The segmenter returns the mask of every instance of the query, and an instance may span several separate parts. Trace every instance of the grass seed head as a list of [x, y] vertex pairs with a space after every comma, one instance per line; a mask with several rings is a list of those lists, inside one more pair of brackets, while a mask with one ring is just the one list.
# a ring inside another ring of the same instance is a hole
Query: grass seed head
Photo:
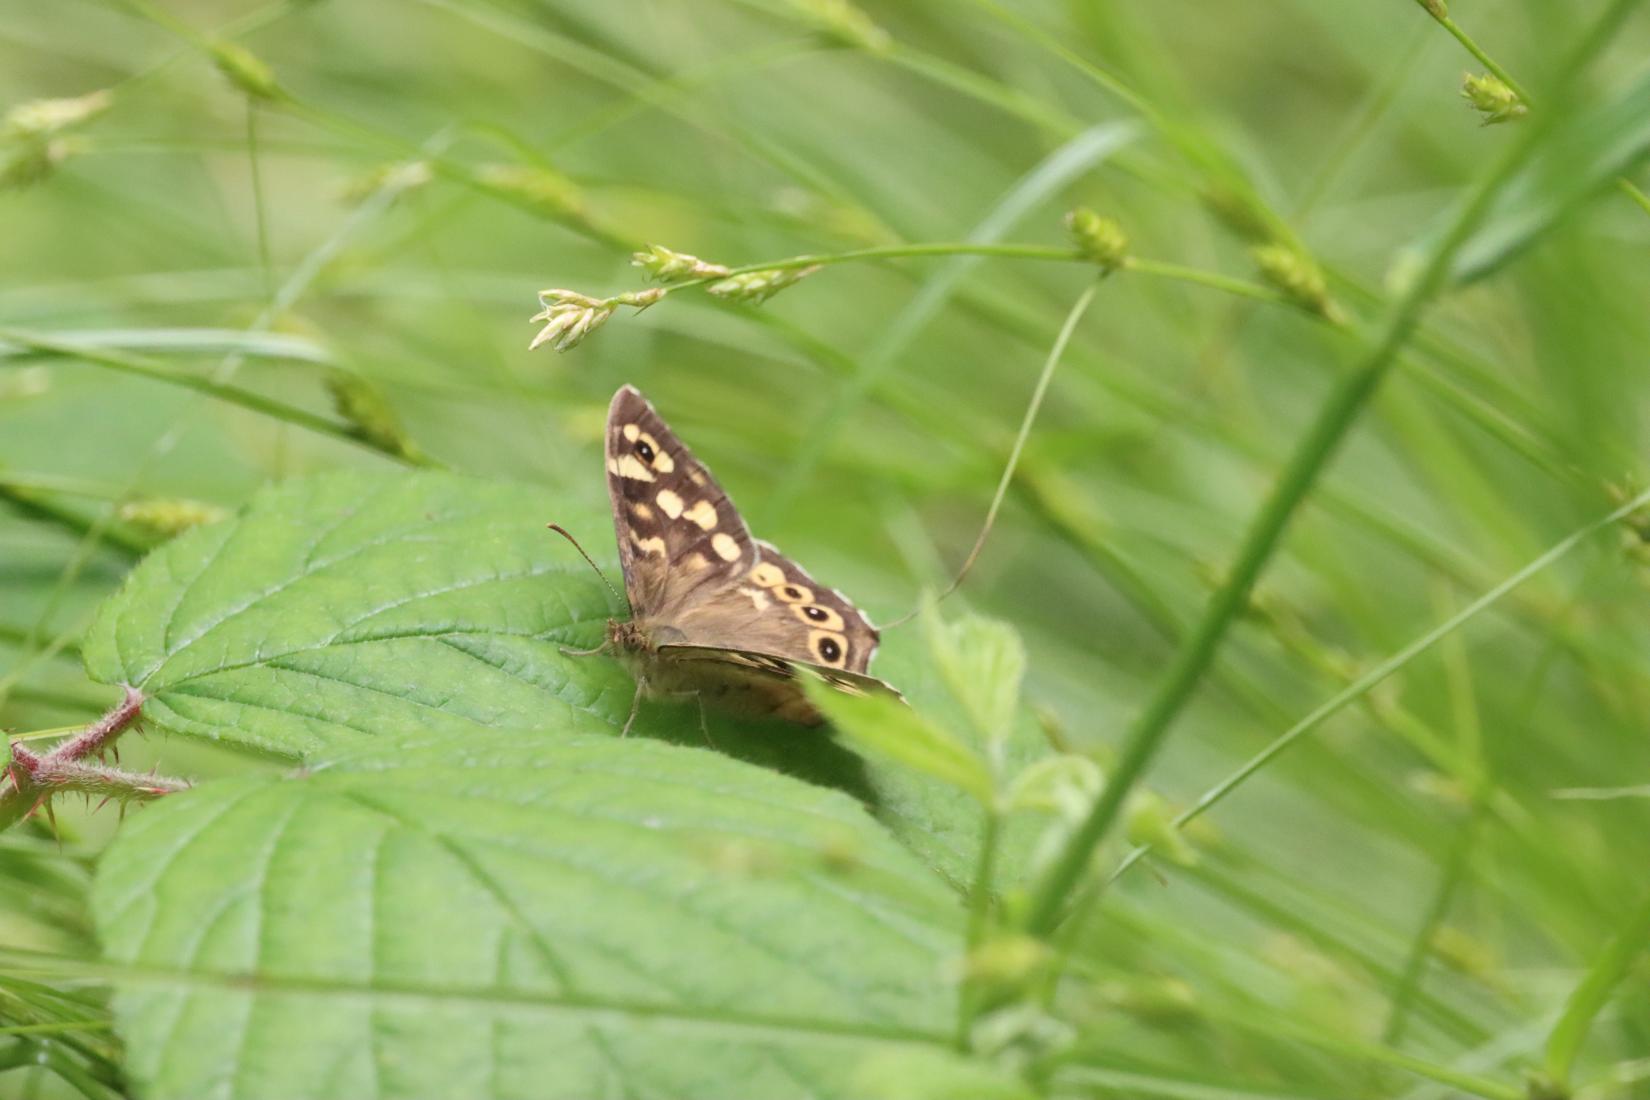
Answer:
[[1295, 304], [1308, 312], [1333, 320], [1341, 315], [1329, 296], [1325, 276], [1313, 260], [1291, 246], [1275, 242], [1254, 248], [1251, 253], [1262, 277]]
[[123, 503], [118, 510], [118, 516], [124, 522], [132, 525], [157, 538], [169, 538], [193, 527], [215, 522], [227, 517], [228, 511], [214, 504], [183, 498], [147, 498]]
[[250, 99], [258, 101], [272, 101], [281, 97], [283, 93], [272, 69], [252, 52], [238, 43], [223, 41], [211, 44], [213, 62], [226, 79]]
[[1113, 219], [1105, 217], [1086, 207], [1079, 207], [1068, 213], [1064, 222], [1074, 244], [1083, 257], [1107, 272], [1115, 270], [1127, 261], [1130, 241], [1121, 226]]
[[792, 0], [792, 8], [815, 27], [824, 38], [836, 45], [859, 50], [878, 56], [884, 56], [891, 52], [893, 44], [892, 37], [863, 10], [849, 0]]
[[88, 121], [107, 110], [113, 103], [112, 93], [107, 90], [99, 90], [78, 97], [42, 99], [25, 102], [13, 108], [4, 115], [3, 132], [6, 138], [45, 138]]
[[711, 284], [707, 289], [710, 294], [732, 301], [760, 304], [775, 294], [819, 270], [821, 264], [798, 268], [770, 269], [734, 275]]
[[1490, 74], [1475, 75], [1468, 73], [1463, 75], [1461, 93], [1472, 109], [1479, 113], [1484, 126], [1515, 120], [1527, 114], [1527, 107], [1515, 91], [1500, 79]]
[[692, 255], [676, 251], [657, 245], [648, 245], [645, 249], [632, 253], [632, 264], [645, 270], [650, 277], [662, 283], [672, 283], [690, 279], [727, 275], [730, 269], [723, 265], [708, 262]]

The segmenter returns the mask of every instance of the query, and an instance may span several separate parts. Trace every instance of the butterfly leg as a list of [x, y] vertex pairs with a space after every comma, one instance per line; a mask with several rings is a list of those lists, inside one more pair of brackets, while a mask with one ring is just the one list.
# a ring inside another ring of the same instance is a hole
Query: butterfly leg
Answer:
[[630, 712], [621, 730], [620, 737], [626, 738], [639, 712], [641, 701], [646, 690], [646, 678], [638, 678], [636, 691], [634, 695]]
[[711, 748], [720, 751], [718, 747], [709, 733], [707, 711], [704, 701], [702, 692], [697, 690], [684, 690], [659, 694], [656, 698], [674, 701], [683, 701], [692, 700], [697, 704], [701, 732], [707, 745]]
[[701, 692], [695, 691], [692, 694], [698, 706], [701, 731], [708, 746], [714, 750], [720, 751], [709, 733], [705, 706]]

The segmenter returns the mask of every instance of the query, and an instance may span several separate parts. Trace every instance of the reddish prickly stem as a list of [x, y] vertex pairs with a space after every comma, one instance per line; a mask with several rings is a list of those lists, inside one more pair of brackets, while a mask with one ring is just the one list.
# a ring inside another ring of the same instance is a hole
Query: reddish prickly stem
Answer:
[[57, 761], [75, 761], [100, 752], [111, 746], [113, 739], [139, 718], [144, 697], [141, 691], [129, 685], [123, 685], [124, 696], [121, 702], [79, 734], [55, 748], [48, 756]]
[[[44, 809], [56, 830], [55, 815], [49, 798], [60, 793], [105, 794], [104, 803], [112, 799], [120, 802], [123, 816], [125, 802], [133, 798], [152, 798], [186, 789], [186, 784], [156, 775], [141, 776], [87, 762], [88, 757], [101, 760], [106, 752], [119, 759], [114, 740], [127, 729], [137, 728], [144, 697], [141, 692], [127, 684], [122, 700], [102, 717], [46, 754], [37, 754], [19, 744], [12, 744], [12, 760], [4, 772], [14, 788], [0, 795], [0, 827]], [[24, 804], [29, 809], [18, 812]]]

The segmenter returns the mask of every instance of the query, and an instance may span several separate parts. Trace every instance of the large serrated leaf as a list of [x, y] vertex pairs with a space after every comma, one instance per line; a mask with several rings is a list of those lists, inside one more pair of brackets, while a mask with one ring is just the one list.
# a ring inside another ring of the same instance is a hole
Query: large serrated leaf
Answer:
[[334, 1098], [709, 1098], [848, 1097], [862, 1064], [901, 1049], [944, 1048], [956, 1003], [944, 967], [960, 949], [960, 910], [949, 890], [846, 797], [701, 750], [603, 736], [552, 738], [485, 733], [428, 736], [298, 776], [218, 782], [167, 800], [130, 821], [100, 867], [93, 901], [107, 956], [121, 967], [116, 1005], [134, 1076], [152, 1100]]
[[175, 733], [230, 741], [302, 759], [391, 730], [455, 728], [460, 725], [550, 724], [574, 730], [606, 729], [629, 700], [611, 663], [564, 657], [559, 647], [591, 645], [612, 609], [604, 589], [579, 558], [543, 529], [552, 518], [605, 541], [610, 521], [590, 511], [570, 516], [542, 491], [442, 475], [391, 476], [344, 475], [294, 481], [261, 494], [235, 520], [190, 532], [147, 558], [101, 611], [84, 644], [87, 671], [98, 680], [135, 685], [147, 694], [146, 718]]
[[[609, 656], [565, 656], [561, 648], [594, 646], [609, 615], [624, 614], [577, 553], [543, 528], [552, 519], [582, 533], [594, 553], [611, 546], [611, 517], [591, 509], [570, 509], [541, 489], [424, 472], [387, 475], [335, 475], [289, 482], [258, 495], [235, 519], [190, 532], [147, 557], [101, 610], [84, 643], [86, 665], [93, 678], [142, 688], [146, 721], [174, 734], [217, 740], [319, 765], [389, 736], [509, 728], [559, 734], [619, 731], [631, 710], [635, 681]], [[719, 748], [733, 755], [850, 792], [870, 804], [910, 843], [959, 883], [971, 873], [979, 832], [978, 809], [948, 786], [902, 768], [870, 766], [824, 733], [781, 722], [740, 720], [708, 711], [708, 731], [691, 703], [644, 703], [633, 734]], [[908, 663], [900, 682], [911, 688], [919, 670]]]

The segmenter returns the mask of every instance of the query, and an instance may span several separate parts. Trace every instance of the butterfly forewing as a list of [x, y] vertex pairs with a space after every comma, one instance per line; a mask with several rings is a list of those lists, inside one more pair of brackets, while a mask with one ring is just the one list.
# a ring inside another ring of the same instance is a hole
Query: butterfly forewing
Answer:
[[635, 619], [668, 622], [676, 611], [736, 581], [755, 561], [756, 551], [744, 522], [708, 469], [698, 462], [636, 389], [625, 385], [615, 395], [609, 407], [606, 436], [606, 470], [627, 596]]

